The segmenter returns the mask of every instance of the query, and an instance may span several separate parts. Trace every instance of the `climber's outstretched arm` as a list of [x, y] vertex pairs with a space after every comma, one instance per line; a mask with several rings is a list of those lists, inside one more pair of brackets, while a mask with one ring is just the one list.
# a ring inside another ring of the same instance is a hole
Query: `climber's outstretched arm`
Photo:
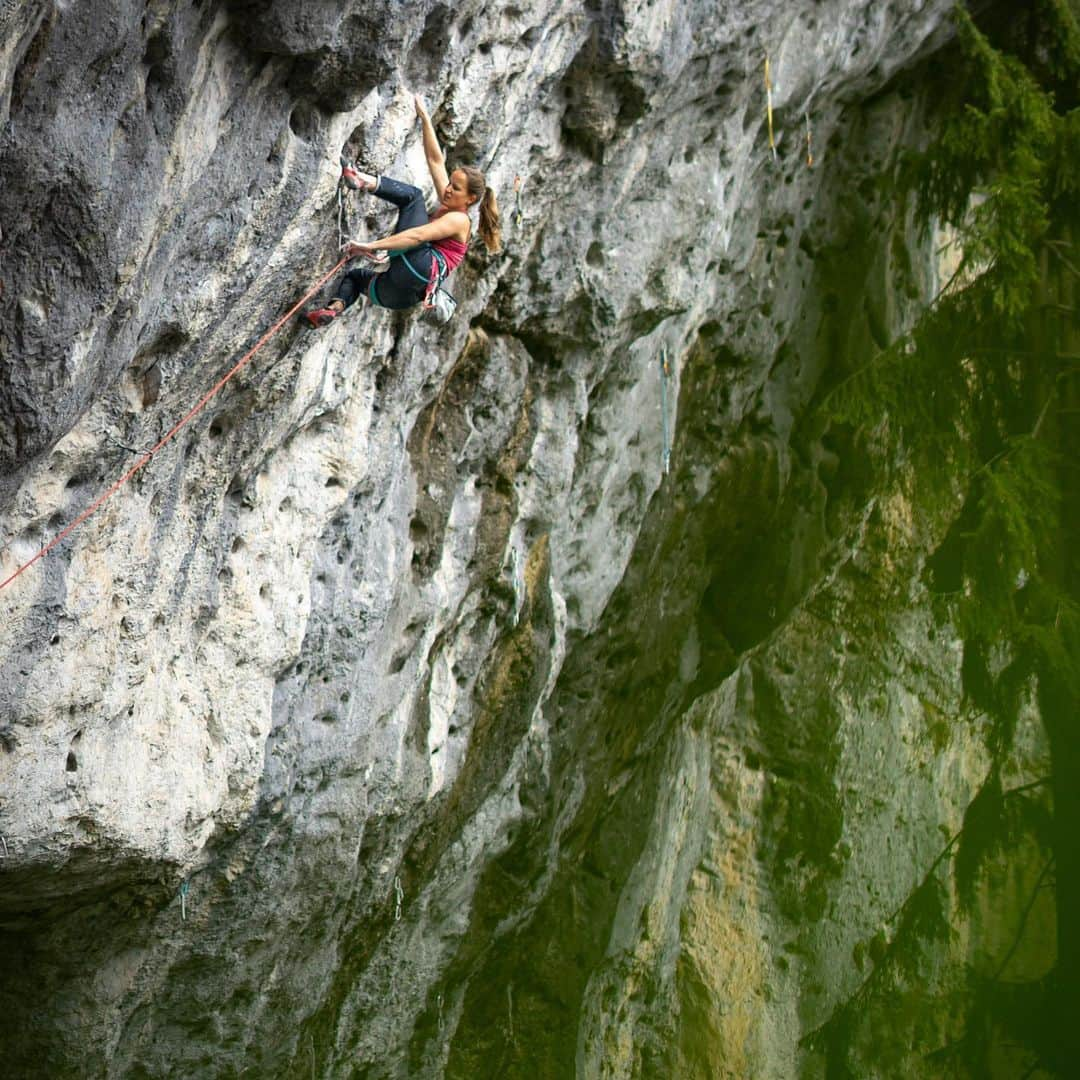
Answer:
[[398, 251], [407, 250], [426, 242], [430, 243], [439, 240], [452, 238], [464, 241], [468, 237], [469, 221], [467, 214], [460, 211], [451, 211], [424, 225], [410, 228], [386, 237], [367, 242], [351, 241], [345, 245], [344, 252], [351, 257], [363, 254], [370, 254], [377, 251]]
[[441, 201], [449, 180], [445, 164], [445, 159], [440, 147], [430, 118], [419, 95], [414, 95], [414, 102], [417, 115], [422, 127], [423, 142], [426, 159], [436, 192], [437, 198]]

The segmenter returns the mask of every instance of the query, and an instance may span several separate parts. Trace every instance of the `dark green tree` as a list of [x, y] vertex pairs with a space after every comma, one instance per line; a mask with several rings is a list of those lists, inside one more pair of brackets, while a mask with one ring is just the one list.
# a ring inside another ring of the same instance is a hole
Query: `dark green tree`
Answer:
[[[985, 1070], [986, 1030], [995, 1024], [1030, 1050], [1031, 1067], [1071, 1076], [1080, 1061], [1080, 748], [1080, 557], [1078, 538], [1080, 463], [1080, 322], [1076, 309], [1080, 259], [1080, 38], [1074, 4], [1066, 0], [980, 5], [977, 15], [956, 11], [956, 41], [930, 64], [929, 144], [907, 158], [894, 185], [899, 203], [913, 195], [920, 224], [953, 231], [959, 255], [954, 274], [913, 330], [831, 392], [825, 409], [832, 420], [874, 431], [875, 467], [886, 484], [898, 469], [915, 470], [921, 499], [959, 498], [961, 508], [944, 541], [928, 560], [930, 586], [963, 639], [963, 689], [973, 711], [990, 719], [992, 767], [964, 822], [898, 918], [896, 935], [862, 988], [808, 1042], [828, 1054], [830, 1075], [848, 1075], [846, 1036], [862, 998], [885, 989], [885, 974], [916, 946], [939, 936], [946, 906], [938, 882], [951, 870], [961, 903], [970, 897], [982, 861], [1027, 828], [1051, 853], [1038, 885], [1054, 889], [1057, 918], [1057, 961], [1049, 977], [1022, 988], [999, 977], [972, 979], [966, 1035], [937, 1056], [974, 1076]], [[1001, 772], [1011, 752], [1019, 709], [1034, 696], [1050, 750], [1051, 776], [1022, 791], [1002, 791]]]

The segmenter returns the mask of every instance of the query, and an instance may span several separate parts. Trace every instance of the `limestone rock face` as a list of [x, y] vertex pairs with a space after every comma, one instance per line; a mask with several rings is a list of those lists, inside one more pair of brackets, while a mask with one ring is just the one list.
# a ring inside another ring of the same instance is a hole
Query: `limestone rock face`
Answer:
[[[856, 356], [905, 323], [932, 286], [929, 272], [901, 291], [892, 223], [859, 185], [912, 137], [909, 105], [887, 87], [943, 38], [950, 1], [464, 3], [35, 0], [0, 6], [0, 577], [8, 577], [138, 462], [338, 259], [338, 154], [429, 187], [411, 94], [425, 97], [452, 164], [478, 163], [501, 200], [504, 251], [475, 249], [450, 281], [461, 307], [451, 323], [360, 307], [317, 334], [291, 321], [91, 517], [0, 592], [0, 995], [5, 1076], [798, 1076], [821, 1060], [799, 1043], [862, 978], [851, 957], [932, 863], [940, 822], [957, 823], [986, 762], [980, 740], [936, 733], [959, 697], [955, 643], [927, 612], [918, 551], [947, 525], [860, 489], [858, 447], [826, 444], [808, 417], [841, 352]], [[350, 196], [345, 209], [354, 235], [386, 235], [394, 216], [373, 198]], [[763, 60], [770, 55], [776, 152], [769, 147]]]

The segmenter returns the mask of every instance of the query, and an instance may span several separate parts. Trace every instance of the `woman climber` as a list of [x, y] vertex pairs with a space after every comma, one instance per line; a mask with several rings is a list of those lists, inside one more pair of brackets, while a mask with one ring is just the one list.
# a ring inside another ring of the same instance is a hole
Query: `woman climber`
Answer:
[[375, 263], [386, 262], [389, 252], [389, 268], [381, 272], [360, 267], [346, 272], [337, 285], [334, 299], [327, 306], [305, 312], [310, 325], [320, 327], [335, 319], [363, 293], [377, 306], [393, 309], [409, 309], [425, 300], [439, 276], [443, 277], [459, 265], [465, 256], [472, 226], [467, 210], [479, 202], [479, 233], [489, 252], [500, 250], [500, 224], [496, 199], [478, 168], [460, 167], [448, 175], [431, 120], [419, 96], [414, 98], [417, 117], [421, 123], [425, 156], [440, 204], [432, 216], [428, 214], [420, 189], [391, 178], [356, 172], [354, 181], [361, 188], [399, 207], [397, 226], [392, 235], [366, 243], [348, 241], [343, 251], [351, 257], [362, 255]]

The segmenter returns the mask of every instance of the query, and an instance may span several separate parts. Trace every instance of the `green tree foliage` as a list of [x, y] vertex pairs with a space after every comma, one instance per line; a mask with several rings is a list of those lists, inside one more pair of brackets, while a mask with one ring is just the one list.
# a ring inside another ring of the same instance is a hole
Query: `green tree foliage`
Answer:
[[[990, 720], [991, 771], [956, 834], [897, 922], [888, 951], [858, 995], [912, 978], [903, 961], [940, 933], [918, 913], [939, 864], [950, 864], [960, 903], [971, 904], [982, 863], [1027, 833], [1052, 852], [1038, 886], [1055, 888], [1058, 919], [1058, 965], [1051, 976], [1028, 988], [1027, 1026], [1012, 1005], [1016, 988], [984, 975], [972, 979], [966, 1035], [933, 1059], [973, 1076], [986, 1066], [986, 1030], [996, 1024], [1030, 1049], [1032, 1065], [1068, 1076], [1080, 1058], [1075, 1015], [1080, 999], [1080, 847], [1073, 836], [1080, 804], [1080, 607], [1077, 603], [1078, 441], [1080, 326], [1076, 311], [1080, 258], [1080, 31], [1068, 0], [980, 6], [978, 18], [956, 11], [956, 43], [932, 63], [928, 145], [905, 160], [896, 183], [898, 207], [913, 195], [917, 221], [926, 230], [952, 230], [960, 254], [953, 274], [913, 330], [835, 387], [825, 406], [832, 420], [872, 431], [882, 481], [915, 474], [919, 498], [962, 506], [945, 540], [927, 561], [929, 586], [964, 641], [963, 688], [975, 714]], [[1001, 788], [1021, 707], [1034, 694], [1046, 729], [1054, 773], [1048, 783], [1009, 793]], [[826, 1051], [831, 1075], [845, 1075], [853, 1010], [849, 1000], [807, 1043]]]
[[[948, 498], [960, 487], [966, 499], [954, 529], [930, 563], [934, 585], [949, 602], [950, 613], [970, 647], [964, 684], [975, 703], [1007, 725], [1024, 678], [1049, 668], [1072, 689], [1080, 688], [1074, 647], [1077, 608], [1066, 569], [1063, 473], [1076, 464], [1062, 459], [1067, 390], [1077, 379], [1077, 316], [1070, 304], [1080, 253], [1073, 253], [1080, 171], [1080, 108], [1062, 112], [1052, 89], [1038, 82], [1039, 71], [1054, 82], [1080, 86], [1080, 32], [1064, 0], [1040, 0], [1023, 19], [1028, 61], [997, 49], [964, 11], [957, 12], [958, 50], [940, 62], [937, 136], [929, 147], [906, 161], [897, 191], [914, 191], [922, 225], [941, 224], [955, 230], [961, 255], [955, 273], [914, 330], [846, 380], [831, 394], [827, 408], [836, 420], [885, 428], [881, 466], [894, 462], [899, 447], [923, 472], [929, 491]], [[1008, 655], [1020, 668], [992, 664], [993, 655]]]

